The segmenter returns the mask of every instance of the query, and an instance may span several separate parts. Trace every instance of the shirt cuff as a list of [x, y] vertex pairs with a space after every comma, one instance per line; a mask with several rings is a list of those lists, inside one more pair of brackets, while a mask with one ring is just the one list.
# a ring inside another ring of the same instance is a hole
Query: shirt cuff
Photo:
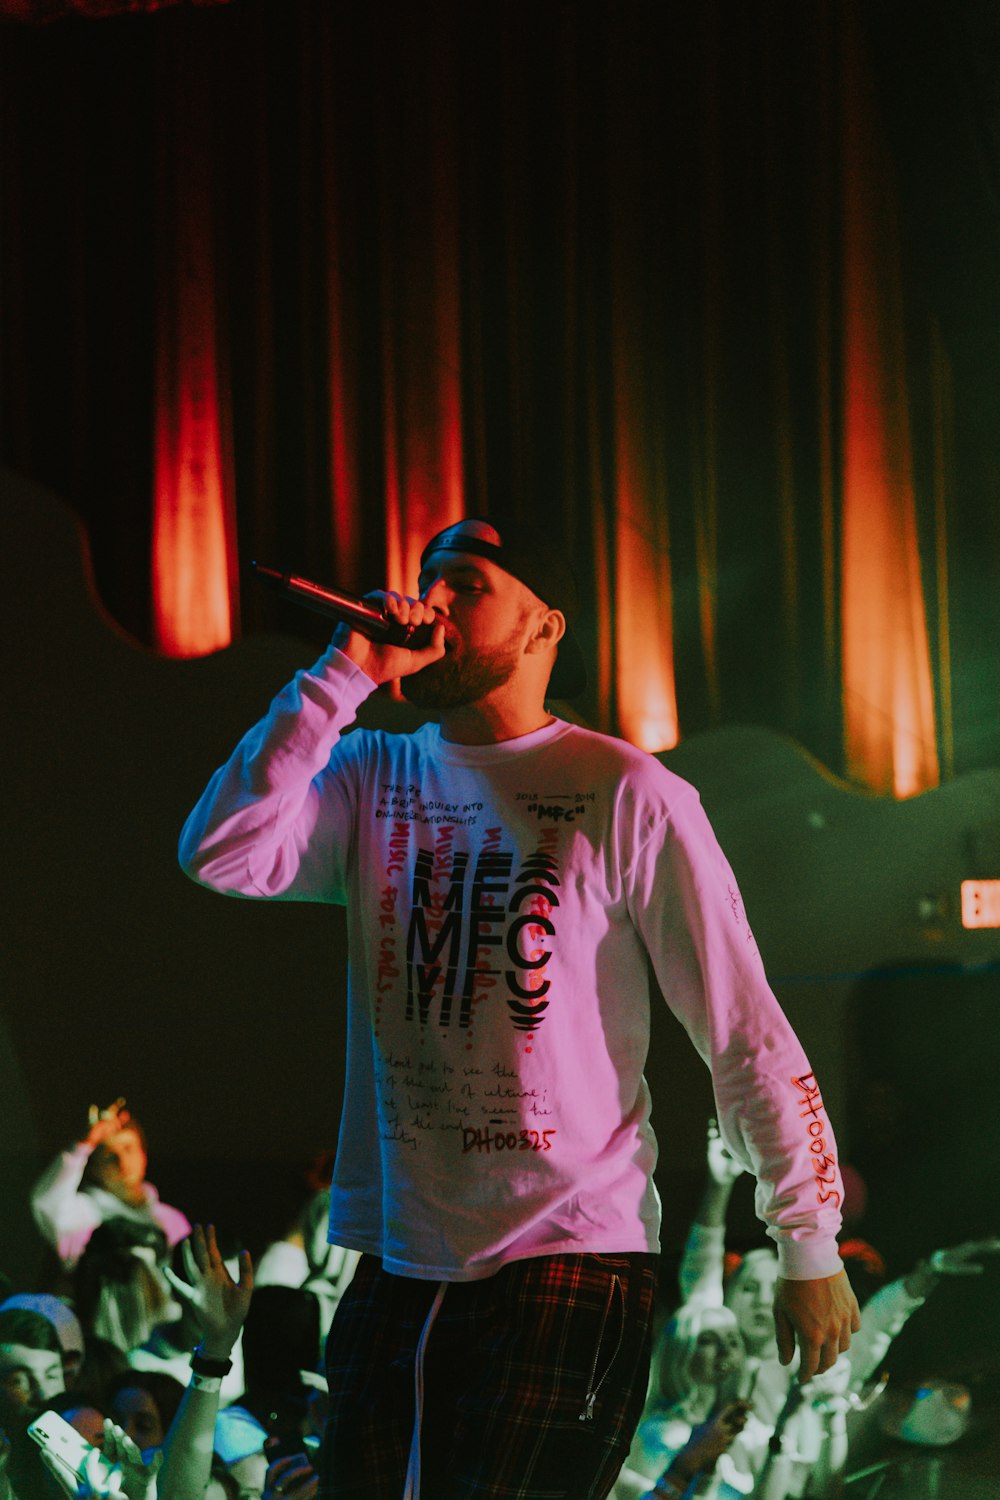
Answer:
[[350, 701], [350, 706], [357, 707], [376, 690], [378, 684], [338, 648], [331, 646], [308, 671], [309, 675], [336, 686], [339, 695]]
[[823, 1279], [835, 1276], [844, 1269], [836, 1241], [822, 1240], [805, 1240], [779, 1239], [777, 1243], [779, 1273], [783, 1278], [791, 1280], [804, 1280]]

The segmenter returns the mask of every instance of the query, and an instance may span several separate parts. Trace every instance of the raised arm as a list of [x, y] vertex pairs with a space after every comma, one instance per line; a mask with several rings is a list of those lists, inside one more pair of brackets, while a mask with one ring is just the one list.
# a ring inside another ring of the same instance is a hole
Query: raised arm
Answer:
[[55, 1250], [65, 1264], [77, 1260], [91, 1234], [101, 1221], [100, 1210], [88, 1194], [81, 1192], [81, 1185], [88, 1162], [95, 1149], [127, 1125], [130, 1117], [123, 1097], [102, 1108], [90, 1105], [87, 1131], [75, 1144], [57, 1155], [38, 1178], [31, 1191], [31, 1210], [40, 1234]]
[[711, 1118], [708, 1123], [706, 1153], [706, 1178], [701, 1198], [683, 1251], [678, 1274], [682, 1303], [702, 1302], [715, 1307], [723, 1302], [723, 1277], [726, 1216], [734, 1184], [746, 1169], [731, 1154], [722, 1139], [716, 1119]]
[[862, 1307], [860, 1332], [851, 1344], [851, 1388], [858, 1391], [879, 1368], [891, 1345], [910, 1317], [944, 1278], [977, 1276], [983, 1272], [983, 1257], [1000, 1253], [1000, 1238], [963, 1242], [957, 1246], [937, 1250], [917, 1264], [908, 1275], [879, 1289]]
[[223, 1261], [212, 1225], [205, 1230], [196, 1225], [182, 1252], [187, 1280], [181, 1279], [168, 1268], [164, 1271], [179, 1298], [194, 1312], [203, 1337], [192, 1363], [192, 1377], [165, 1439], [163, 1462], [157, 1480], [157, 1500], [201, 1500], [210, 1477], [215, 1426], [222, 1378], [228, 1368], [232, 1350], [247, 1315], [253, 1288], [253, 1269], [248, 1251], [241, 1252], [238, 1281], [234, 1281]]
[[[349, 767], [339, 753], [343, 731], [355, 720], [357, 709], [379, 684], [438, 659], [443, 653], [443, 627], [436, 628], [432, 645], [419, 650], [377, 645], [345, 628], [338, 630], [328, 651], [307, 671], [300, 672], [273, 700], [266, 716], [243, 737], [227, 764], [217, 771], [183, 827], [179, 850], [180, 866], [195, 880], [227, 894], [344, 902], [344, 868], [354, 817]], [[371, 596], [402, 623], [420, 624], [435, 612], [421, 603], [386, 595]]]

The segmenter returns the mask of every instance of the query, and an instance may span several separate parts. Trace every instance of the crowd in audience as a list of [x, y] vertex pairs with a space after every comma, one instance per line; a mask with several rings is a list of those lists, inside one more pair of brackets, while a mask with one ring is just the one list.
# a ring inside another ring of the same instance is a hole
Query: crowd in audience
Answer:
[[[266, 1248], [255, 1271], [248, 1256], [162, 1201], [146, 1178], [146, 1139], [121, 1098], [105, 1109], [91, 1108], [86, 1135], [48, 1166], [32, 1193], [33, 1217], [61, 1268], [48, 1289], [15, 1292], [0, 1304], [0, 1500], [279, 1500], [309, 1500], [319, 1489], [315, 1461], [324, 1422], [323, 1340], [358, 1257], [326, 1241], [328, 1191], [317, 1185], [287, 1235]], [[648, 1500], [822, 1497], [840, 1493], [858, 1434], [879, 1402], [886, 1380], [879, 1378], [890, 1343], [943, 1277], [975, 1274], [1000, 1241], [983, 1241], [934, 1252], [903, 1279], [883, 1285], [864, 1301], [861, 1332], [831, 1370], [804, 1385], [778, 1357], [771, 1306], [778, 1263], [772, 1249], [752, 1250], [734, 1265], [725, 1254], [725, 1218], [738, 1171], [712, 1123], [709, 1128], [706, 1185], [680, 1268], [678, 1304], [663, 1325], [655, 1347], [646, 1408], [612, 1500]], [[938, 1384], [919, 1409], [896, 1408], [895, 1435], [917, 1442], [946, 1444], [961, 1434], [967, 1419], [968, 1393]], [[879, 1257], [869, 1246], [843, 1247], [860, 1281], [879, 1279]]]

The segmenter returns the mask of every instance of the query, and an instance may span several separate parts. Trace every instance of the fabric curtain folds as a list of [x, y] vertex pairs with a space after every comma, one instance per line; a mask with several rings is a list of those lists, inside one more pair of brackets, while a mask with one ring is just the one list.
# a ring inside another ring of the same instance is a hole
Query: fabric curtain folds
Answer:
[[[979, 603], [962, 595], [948, 551], [967, 525], [956, 504], [958, 365], [952, 326], [935, 319], [926, 277], [914, 290], [913, 251], [867, 37], [857, 5], [728, 7], [719, 0], [662, 14], [637, 2], [597, 8], [586, 28], [573, 6], [462, 5], [455, 0], [364, 8], [245, 2], [169, 8], [145, 23], [72, 28], [7, 27], [6, 210], [25, 277], [9, 326], [25, 355], [79, 373], [58, 409], [5, 393], [4, 460], [64, 490], [91, 530], [104, 602], [131, 633], [171, 656], [213, 651], [240, 631], [290, 622], [251, 584], [240, 597], [238, 560], [258, 559], [352, 588], [412, 588], [425, 536], [470, 511], [529, 515], [567, 539], [591, 606], [579, 629], [592, 671], [582, 716], [655, 752], [724, 721], [770, 723], [859, 785], [899, 798], [936, 784], [941, 733], [947, 771], [962, 767], [962, 701], [951, 692], [953, 617]], [[119, 202], [103, 114], [134, 123], [136, 161], [152, 195], [147, 254], [112, 280], [95, 251], [97, 207], [75, 214], [67, 246], [46, 244], [35, 282], [30, 265], [47, 219], [32, 195], [41, 180], [51, 201]], [[109, 313], [105, 327], [128, 398], [148, 379], [149, 432], [114, 430], [115, 385], [94, 396], [72, 330]], [[25, 132], [33, 90], [58, 90], [61, 74], [73, 78], [78, 118]], [[147, 615], [123, 584], [137, 569], [129, 538], [152, 538]], [[100, 454], [116, 451], [115, 485], [102, 489]], [[49, 440], [60, 422], [73, 435], [63, 454]], [[53, 11], [4, 0], [3, 14]], [[111, 2], [60, 7], [105, 14]]]

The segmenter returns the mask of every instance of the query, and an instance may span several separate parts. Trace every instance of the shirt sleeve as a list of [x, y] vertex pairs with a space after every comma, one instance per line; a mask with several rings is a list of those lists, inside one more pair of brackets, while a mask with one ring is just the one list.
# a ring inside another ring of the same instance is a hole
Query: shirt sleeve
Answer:
[[358, 707], [375, 689], [375, 683], [339, 651], [331, 647], [309, 671], [300, 672], [274, 699], [266, 716], [242, 739], [228, 762], [217, 771], [184, 825], [178, 855], [182, 868], [193, 880], [224, 893], [253, 898], [274, 897], [344, 903], [348, 853], [353, 836], [356, 803], [350, 757], [343, 754], [342, 731], [353, 722]]
[[913, 1312], [923, 1305], [925, 1298], [910, 1296], [902, 1279], [879, 1289], [861, 1308], [861, 1330], [852, 1336], [849, 1357], [851, 1369], [851, 1389], [858, 1391], [881, 1366], [893, 1341], [899, 1334]]
[[709, 1307], [721, 1307], [723, 1303], [724, 1241], [725, 1232], [723, 1226], [707, 1226], [694, 1222], [691, 1226], [683, 1251], [678, 1273], [682, 1304], [687, 1305], [694, 1303]]
[[638, 850], [626, 875], [633, 920], [646, 943], [661, 990], [711, 1072], [721, 1133], [732, 1155], [757, 1178], [756, 1209], [778, 1250], [781, 1275], [795, 1280], [833, 1276], [842, 1269], [836, 1243], [843, 1191], [833, 1134], [810, 1063], [769, 987], [735, 879], [694, 790], [678, 780], [680, 790], [663, 799], [662, 807], [636, 802], [625, 810], [626, 850]]
[[91, 1153], [91, 1147], [80, 1143], [56, 1157], [36, 1181], [31, 1193], [31, 1209], [36, 1224], [44, 1240], [55, 1249], [61, 1262], [67, 1266], [75, 1263], [101, 1218], [100, 1210], [88, 1194], [80, 1190], [84, 1172]]

